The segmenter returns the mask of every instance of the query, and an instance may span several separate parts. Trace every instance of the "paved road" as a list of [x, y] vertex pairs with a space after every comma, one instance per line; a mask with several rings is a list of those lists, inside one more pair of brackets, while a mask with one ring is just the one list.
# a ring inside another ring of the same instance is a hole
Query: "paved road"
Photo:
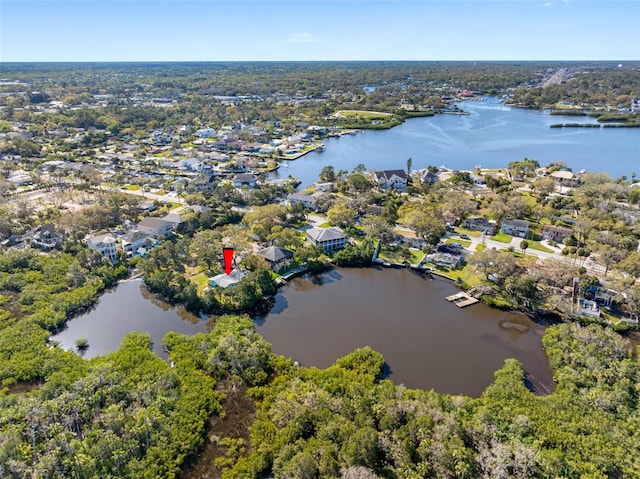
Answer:
[[[520, 244], [523, 238], [513, 237], [510, 243], [499, 242], [491, 239], [485, 236], [484, 238], [470, 237], [471, 245], [465, 248], [469, 252], [476, 252], [478, 244], [484, 244], [488, 248], [494, 248], [498, 250], [504, 249], [512, 246], [516, 251], [521, 251]], [[552, 246], [543, 242], [544, 246], [555, 251], [552, 253], [536, 250], [529, 248], [525, 251], [527, 256], [535, 256], [541, 259], [553, 259], [573, 266], [575, 263], [573, 258], [561, 254], [561, 249], [552, 247]], [[583, 265], [590, 274], [599, 276], [604, 275], [605, 268], [591, 261], [585, 261]], [[452, 238], [460, 238], [456, 235], [451, 235]]]

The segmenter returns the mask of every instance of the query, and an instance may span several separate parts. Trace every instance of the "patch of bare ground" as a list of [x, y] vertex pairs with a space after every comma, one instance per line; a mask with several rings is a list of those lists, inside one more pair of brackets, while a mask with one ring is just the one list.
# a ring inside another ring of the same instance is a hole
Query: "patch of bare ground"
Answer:
[[211, 416], [208, 423], [204, 449], [195, 461], [184, 468], [180, 476], [181, 479], [218, 479], [222, 477], [222, 467], [226, 464], [233, 464], [236, 458], [249, 453], [249, 428], [255, 418], [256, 408], [253, 400], [246, 393], [248, 388], [244, 385], [238, 386], [227, 380], [220, 384], [219, 390], [227, 395], [223, 403], [224, 414]]

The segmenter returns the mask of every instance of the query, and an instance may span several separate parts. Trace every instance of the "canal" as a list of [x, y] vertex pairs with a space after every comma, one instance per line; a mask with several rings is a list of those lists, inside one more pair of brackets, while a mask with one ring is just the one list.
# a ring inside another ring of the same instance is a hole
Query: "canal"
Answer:
[[[279, 290], [270, 312], [265, 316], [255, 318], [256, 328], [272, 345], [274, 352], [289, 357], [307, 366], [327, 367], [340, 357], [362, 346], [369, 345], [384, 355], [389, 369], [389, 379], [413, 388], [434, 389], [439, 392], [477, 396], [492, 382], [494, 372], [502, 366], [506, 358], [517, 358], [523, 365], [534, 392], [543, 394], [553, 389], [551, 372], [541, 344], [544, 328], [521, 315], [492, 309], [481, 303], [462, 309], [445, 301], [445, 297], [458, 291], [454, 285], [442, 280], [431, 280], [407, 270], [353, 269], [339, 268], [316, 277], [297, 278]], [[84, 357], [92, 357], [115, 350], [128, 331], [148, 331], [153, 338], [155, 351], [162, 356], [162, 337], [171, 330], [187, 334], [208, 331], [207, 318], [199, 318], [159, 301], [149, 294], [139, 280], [123, 282], [115, 289], [105, 294], [93, 310], [69, 322], [66, 330], [51, 338], [72, 349], [77, 338], [86, 337], [90, 343]]]

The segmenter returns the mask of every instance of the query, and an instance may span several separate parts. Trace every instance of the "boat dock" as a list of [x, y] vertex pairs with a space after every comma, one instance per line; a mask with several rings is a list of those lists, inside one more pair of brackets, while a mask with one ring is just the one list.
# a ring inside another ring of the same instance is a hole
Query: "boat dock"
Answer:
[[465, 292], [460, 292], [453, 295], [447, 296], [445, 299], [450, 302], [454, 302], [457, 307], [462, 308], [480, 302], [477, 298], [472, 297], [472, 296]]

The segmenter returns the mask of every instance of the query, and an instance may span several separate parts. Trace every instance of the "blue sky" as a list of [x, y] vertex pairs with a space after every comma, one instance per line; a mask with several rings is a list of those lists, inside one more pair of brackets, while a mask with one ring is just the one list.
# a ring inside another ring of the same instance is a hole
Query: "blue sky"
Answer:
[[640, 0], [421, 0], [405, 1], [375, 0], [308, 0], [286, 1], [262, 0], [180, 0], [168, 1], [146, 0], [82, 0], [69, 1], [47, 0], [0, 0], [0, 61], [189, 61], [420, 60], [640, 60]]

